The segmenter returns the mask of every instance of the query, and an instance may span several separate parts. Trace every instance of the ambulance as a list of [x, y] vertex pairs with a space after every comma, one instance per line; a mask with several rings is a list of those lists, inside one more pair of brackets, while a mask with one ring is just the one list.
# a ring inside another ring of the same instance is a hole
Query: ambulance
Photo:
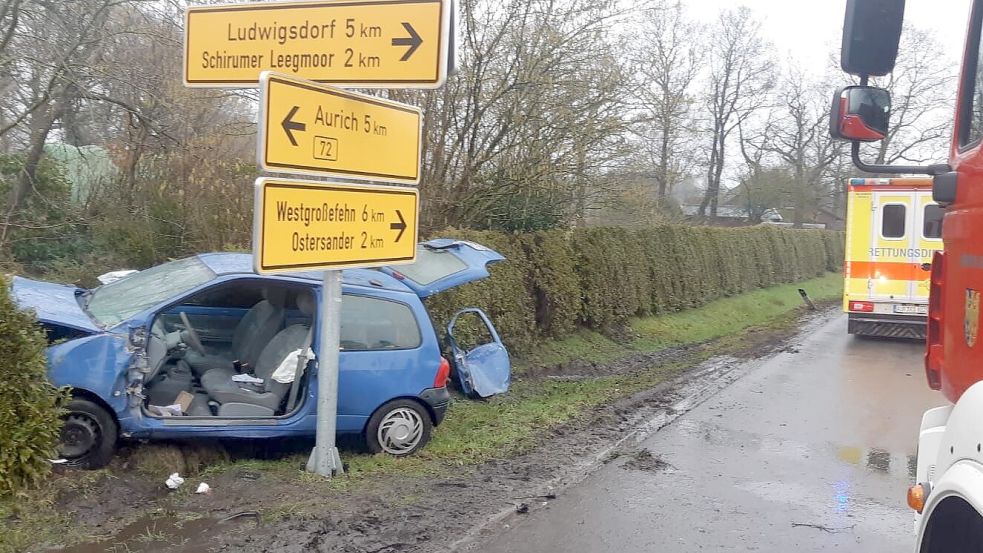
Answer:
[[943, 211], [932, 199], [932, 178], [852, 178], [848, 185], [843, 307], [848, 314], [848, 333], [857, 335], [924, 339], [926, 331], [931, 263], [934, 252], [942, 249], [941, 231]]

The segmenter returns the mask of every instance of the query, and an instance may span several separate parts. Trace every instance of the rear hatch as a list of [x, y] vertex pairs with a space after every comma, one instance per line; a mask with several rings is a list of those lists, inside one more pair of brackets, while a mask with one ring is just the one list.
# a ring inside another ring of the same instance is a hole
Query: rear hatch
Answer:
[[486, 266], [506, 259], [502, 255], [484, 246], [472, 242], [449, 239], [435, 239], [418, 245], [417, 260], [412, 264], [402, 265], [395, 268], [385, 267], [380, 270], [400, 281], [422, 298], [426, 298], [451, 288], [490, 276]]

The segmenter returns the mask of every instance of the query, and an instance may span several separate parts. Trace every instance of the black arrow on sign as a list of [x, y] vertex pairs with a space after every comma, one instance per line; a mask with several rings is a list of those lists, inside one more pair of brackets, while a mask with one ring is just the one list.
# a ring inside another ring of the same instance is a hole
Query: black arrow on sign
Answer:
[[403, 55], [399, 61], [407, 61], [419, 47], [423, 42], [422, 38], [408, 22], [403, 22], [402, 25], [404, 28], [410, 35], [409, 37], [395, 38], [392, 39], [392, 46], [411, 46]]
[[306, 131], [306, 124], [294, 121], [292, 119], [299, 109], [299, 106], [294, 106], [286, 116], [282, 122], [282, 127], [292, 145], [297, 146], [298, 144], [292, 132], [293, 131]]
[[399, 223], [391, 223], [390, 226], [391, 230], [399, 230], [399, 233], [394, 241], [398, 243], [403, 235], [407, 226], [407, 225], [400, 211], [401, 210], [396, 210], [397, 217], [399, 218]]

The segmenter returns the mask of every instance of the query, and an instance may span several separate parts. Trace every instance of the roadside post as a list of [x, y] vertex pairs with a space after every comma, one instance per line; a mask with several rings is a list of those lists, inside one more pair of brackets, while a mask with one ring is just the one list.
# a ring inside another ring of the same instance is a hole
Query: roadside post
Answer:
[[257, 162], [260, 171], [398, 184], [402, 186], [260, 177], [256, 180], [253, 228], [254, 271], [264, 273], [324, 270], [318, 325], [316, 442], [306, 469], [329, 478], [344, 471], [336, 444], [343, 269], [396, 265], [415, 262], [418, 237], [419, 194], [413, 186], [419, 183], [422, 152], [422, 113], [420, 108], [334, 87], [438, 89], [456, 67], [454, 0], [326, 0], [298, 2], [262, 2], [186, 8], [185, 17], [183, 84], [189, 87], [232, 88], [259, 87]]
[[255, 270], [260, 273], [324, 269], [321, 307], [319, 313], [318, 395], [316, 445], [307, 466], [307, 470], [326, 476], [342, 473], [342, 465], [335, 443], [339, 362], [342, 289], [341, 268], [377, 266], [411, 262], [415, 260], [418, 231], [418, 192], [415, 188], [357, 185], [285, 179], [258, 178], [255, 187], [253, 241]]
[[[417, 190], [390, 186], [364, 186], [312, 181], [259, 179], [256, 187], [253, 242], [255, 270], [260, 273], [325, 269], [319, 318], [318, 397], [316, 444], [307, 469], [327, 477], [343, 471], [335, 442], [336, 426], [342, 289], [340, 269], [400, 264], [415, 262], [418, 212]], [[419, 108], [266, 72], [260, 76], [260, 105], [257, 153], [259, 166], [264, 169], [290, 169], [307, 174], [381, 178], [415, 184], [419, 179], [422, 119]]]

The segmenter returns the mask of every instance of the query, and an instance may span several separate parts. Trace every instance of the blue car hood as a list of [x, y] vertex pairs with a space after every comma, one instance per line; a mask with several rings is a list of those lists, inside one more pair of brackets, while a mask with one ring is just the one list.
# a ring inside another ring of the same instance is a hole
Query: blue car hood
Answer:
[[32, 280], [14, 276], [12, 283], [12, 293], [14, 300], [20, 307], [34, 310], [39, 320], [44, 323], [60, 325], [88, 332], [101, 332], [101, 330], [81, 308], [76, 298], [77, 288], [53, 283]]

